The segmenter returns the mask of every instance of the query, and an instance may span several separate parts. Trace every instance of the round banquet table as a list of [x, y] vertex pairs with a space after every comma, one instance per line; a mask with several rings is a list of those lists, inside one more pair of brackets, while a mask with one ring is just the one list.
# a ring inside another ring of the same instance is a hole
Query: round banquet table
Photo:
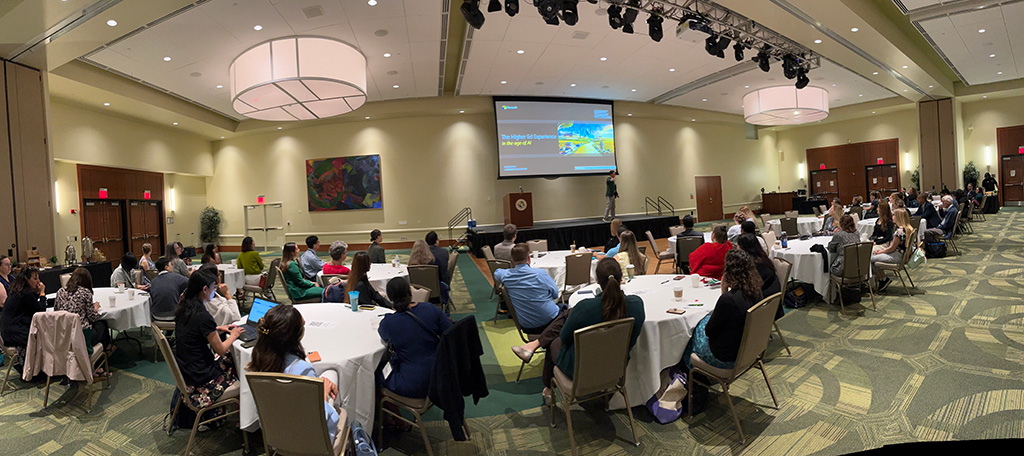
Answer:
[[[350, 421], [359, 420], [366, 429], [372, 429], [375, 410], [374, 372], [386, 349], [376, 330], [384, 315], [393, 311], [380, 307], [372, 311], [362, 310], [353, 313], [347, 304], [333, 303], [295, 305], [305, 319], [305, 331], [302, 343], [307, 352], [318, 351], [322, 360], [312, 364], [318, 376], [327, 370], [334, 370], [337, 374], [338, 395], [334, 404], [346, 410]], [[258, 428], [258, 417], [252, 395], [245, 380], [245, 367], [251, 360], [252, 348], [243, 348], [241, 340], [236, 340], [231, 347], [240, 383], [240, 427], [251, 432]]]
[[[692, 288], [690, 275], [679, 281], [672, 280], [676, 275], [662, 274], [638, 276], [622, 286], [626, 294], [639, 296], [644, 300], [645, 319], [640, 336], [630, 353], [630, 358], [626, 373], [626, 386], [632, 407], [644, 404], [660, 387], [660, 372], [679, 362], [697, 324], [714, 309], [721, 292], [718, 288], [712, 289], [701, 284], [696, 288]], [[573, 294], [568, 304], [571, 308], [584, 299], [594, 297], [593, 290], [598, 287], [595, 283]], [[674, 301], [673, 288], [677, 283], [684, 287], [682, 302]], [[614, 395], [610, 406], [617, 409], [625, 407], [621, 395]], [[669, 308], [681, 308], [686, 310], [683, 315], [666, 313]], [[691, 304], [703, 304], [698, 307]]]
[[[557, 250], [559, 251], [538, 252], [538, 258], [531, 258], [530, 262], [530, 266], [536, 268], [545, 270], [554, 280], [559, 291], [564, 289], [565, 282], [566, 268], [565, 257], [575, 252], [567, 250]], [[594, 255], [591, 262], [591, 282], [594, 281], [596, 266], [598, 259], [597, 255]]]
[[801, 282], [812, 284], [816, 292], [821, 295], [826, 302], [832, 301], [829, 273], [825, 268], [824, 261], [821, 254], [810, 250], [813, 245], [820, 245], [826, 248], [832, 236], [820, 236], [804, 240], [795, 239], [788, 241], [788, 248], [783, 249], [777, 244], [770, 252], [771, 257], [787, 260], [793, 264], [790, 274], [791, 278]]
[[[810, 235], [821, 228], [823, 221], [817, 217], [812, 216], [810, 217], [799, 217], [797, 220], [797, 224], [799, 235]], [[769, 221], [769, 225], [773, 227], [777, 225], [781, 228], [781, 223], [779, 219], [774, 219]], [[787, 234], [788, 238], [790, 235], [788, 232]], [[791, 236], [795, 238], [799, 236]]]
[[[99, 312], [101, 319], [107, 321], [110, 329], [120, 331], [142, 327], [149, 327], [151, 322], [150, 311], [150, 298], [147, 292], [136, 289], [134, 299], [129, 299], [127, 290], [120, 294], [117, 288], [109, 287], [99, 287], [93, 289], [93, 301], [101, 303]], [[109, 301], [109, 296], [116, 296], [115, 306], [111, 307]], [[46, 295], [47, 299], [55, 299], [56, 293]], [[53, 311], [54, 307], [48, 307], [46, 311]]]
[[878, 218], [871, 218], [869, 219], [862, 220], [857, 223], [857, 229], [862, 241], [868, 240], [873, 233], [875, 224]]
[[[388, 263], [372, 263], [367, 275], [372, 286], [383, 296], [387, 296], [386, 287], [388, 282], [392, 279], [398, 277], [403, 277], [408, 278], [408, 265], [400, 264], [397, 268]], [[328, 285], [323, 279], [323, 272], [322, 270], [317, 273], [316, 282], [319, 286], [324, 287]], [[349, 263], [348, 267], [352, 267]]]
[[[668, 236], [668, 247], [670, 252], [674, 253], [676, 252], [677, 236]], [[706, 232], [708, 233], [703, 233], [704, 242], [707, 243], [713, 242], [711, 232]]]
[[[223, 272], [224, 281], [223, 283], [228, 286], [230, 294], [232, 296], [245, 285], [245, 277], [244, 270], [230, 264], [218, 264], [217, 267], [219, 271]], [[192, 272], [196, 270], [202, 265], [193, 265], [189, 267]]]

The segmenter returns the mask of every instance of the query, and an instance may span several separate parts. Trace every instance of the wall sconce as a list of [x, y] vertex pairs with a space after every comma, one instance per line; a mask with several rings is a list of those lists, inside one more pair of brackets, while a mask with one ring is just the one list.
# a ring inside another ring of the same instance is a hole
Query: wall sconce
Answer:
[[986, 167], [989, 168], [991, 167], [991, 160], [992, 156], [991, 151], [991, 147], [989, 146], [985, 146], [985, 157]]
[[54, 184], [54, 200], [56, 213], [60, 214], [60, 202], [59, 189], [59, 185], [57, 181], [55, 181]]
[[798, 178], [800, 179], [804, 179], [806, 173], [805, 164], [806, 163], [801, 162], [799, 163], [798, 164]]
[[176, 211], [176, 204], [175, 189], [170, 187], [169, 192], [169, 203], [170, 209], [172, 213]]

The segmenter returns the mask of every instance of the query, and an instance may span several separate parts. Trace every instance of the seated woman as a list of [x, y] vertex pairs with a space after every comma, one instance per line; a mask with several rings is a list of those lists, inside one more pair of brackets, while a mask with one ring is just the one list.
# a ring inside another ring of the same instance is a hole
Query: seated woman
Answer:
[[829, 242], [826, 249], [828, 253], [831, 264], [830, 271], [832, 275], [841, 276], [844, 264], [844, 248], [846, 245], [853, 244], [860, 242], [860, 237], [855, 224], [853, 217], [849, 215], [844, 215], [839, 219], [840, 229], [833, 233], [833, 237]]
[[542, 379], [545, 386], [543, 394], [546, 404], [551, 396], [550, 384], [553, 377], [555, 364], [568, 378], [573, 378], [575, 361], [574, 334], [576, 330], [600, 323], [624, 318], [633, 317], [634, 321], [629, 346], [630, 351], [638, 340], [645, 318], [644, 301], [637, 295], [625, 295], [620, 288], [623, 274], [618, 262], [606, 258], [599, 261], [596, 267], [597, 282], [601, 290], [601, 295], [580, 301], [569, 313], [560, 329], [559, 336], [550, 343], [545, 359]]
[[623, 269], [630, 264], [634, 265], [634, 275], [643, 275], [646, 273], [647, 261], [647, 257], [639, 252], [637, 242], [634, 233], [628, 230], [623, 232], [620, 238], [619, 253], [613, 257], [618, 261]]
[[142, 246], [142, 252], [143, 254], [141, 258], [139, 258], [139, 267], [145, 271], [154, 270], [155, 268], [155, 261], [151, 259], [152, 249], [152, 245], [149, 243], [144, 243]]
[[220, 273], [216, 265], [211, 263], [205, 263], [197, 270], [206, 272], [216, 278], [216, 292], [211, 295], [209, 301], [205, 302], [205, 306], [217, 325], [226, 325], [238, 321], [241, 317], [239, 308], [236, 300], [231, 297], [229, 287], [220, 280]]
[[371, 266], [369, 255], [364, 252], [359, 252], [354, 256], [351, 270], [347, 281], [345, 285], [345, 299], [348, 303], [348, 293], [354, 291], [359, 292], [359, 302], [355, 305], [372, 305], [390, 308], [394, 305], [381, 295], [372, 285], [369, 281], [367, 274]]
[[[424, 240], [418, 240], [414, 242], [408, 262], [408, 266], [429, 265], [435, 264], [435, 258], [428, 245]], [[439, 291], [443, 299], [447, 302], [449, 295], [448, 285], [440, 280], [440, 269], [439, 272], [439, 286], [442, 288]], [[440, 302], [437, 297], [431, 300]]]
[[299, 253], [295, 242], [289, 242], [284, 245], [282, 253], [281, 267], [282, 273], [286, 283], [286, 290], [290, 299], [295, 300], [304, 300], [322, 297], [323, 289], [311, 281], [305, 278], [302, 274], [298, 259]]
[[723, 294], [719, 298], [713, 311], [698, 323], [683, 355], [683, 360], [688, 370], [692, 368], [691, 353], [696, 353], [701, 360], [712, 366], [723, 369], [731, 369], [734, 365], [741, 341], [745, 324], [747, 310], [762, 299], [762, 282], [752, 259], [745, 251], [738, 249], [727, 252], [723, 280]]
[[726, 253], [732, 248], [732, 244], [728, 240], [725, 226], [718, 226], [712, 232], [712, 238], [714, 242], [703, 244], [695, 250], [689, 256], [689, 261], [691, 272], [700, 276], [721, 279], [725, 261]]
[[822, 230], [824, 234], [829, 235], [834, 234], [839, 228], [839, 220], [844, 213], [842, 206], [838, 204], [834, 203], [825, 217], [823, 223]]
[[[231, 344], [243, 333], [242, 326], [217, 326], [213, 318], [206, 309], [205, 304], [216, 289], [216, 277], [207, 271], [198, 271], [190, 275], [188, 284], [181, 301], [175, 313], [175, 355], [187, 389], [182, 394], [198, 407], [205, 407], [217, 401], [226, 389], [238, 381], [230, 351]], [[221, 339], [220, 332], [228, 332], [226, 339]]]
[[39, 269], [35, 267], [24, 267], [16, 277], [10, 287], [7, 298], [0, 313], [0, 332], [3, 338], [5, 346], [18, 348], [19, 354], [14, 365], [23, 365], [32, 318], [36, 312], [42, 312], [46, 310], [45, 285], [39, 280]]
[[611, 247], [606, 249], [605, 256], [612, 257], [616, 255], [620, 252], [622, 248], [621, 241], [621, 237], [624, 232], [629, 231], [628, 228], [620, 223], [616, 229], [615, 241], [615, 245]]
[[411, 292], [409, 283], [405, 278], [397, 277], [389, 282], [386, 290], [389, 298], [394, 304], [395, 312], [384, 316], [378, 328], [378, 332], [382, 340], [391, 344], [394, 349], [394, 355], [390, 362], [392, 370], [389, 376], [382, 381], [382, 386], [401, 396], [411, 398], [426, 398], [435, 360], [436, 353], [441, 334], [453, 325], [450, 319], [435, 306], [429, 303], [411, 303]]
[[0, 309], [2, 309], [3, 304], [6, 300], [12, 283], [14, 282], [15, 278], [12, 272], [13, 266], [12, 259], [5, 255], [0, 254]]
[[143, 283], [136, 283], [134, 279], [134, 271], [138, 265], [138, 261], [132, 252], [126, 252], [122, 258], [119, 267], [113, 271], [110, 281], [115, 288], [122, 285], [128, 288], [136, 288], [147, 291], [149, 287], [148, 280], [143, 274]]
[[221, 263], [221, 258], [219, 254], [219, 248], [215, 244], [211, 243], [205, 247], [204, 254], [201, 260], [201, 264], [211, 263], [216, 265]]
[[742, 211], [737, 211], [734, 215], [733, 219], [735, 223], [734, 225], [729, 227], [727, 233], [727, 237], [730, 242], [734, 242], [737, 237], [742, 233], [742, 223], [746, 220], [746, 216]]
[[611, 236], [604, 247], [603, 251], [607, 254], [614, 248], [619, 245], [619, 230], [622, 226], [622, 223], [620, 219], [614, 218], [610, 223], [610, 234]]
[[83, 267], [78, 267], [71, 274], [66, 286], [57, 291], [54, 308], [58, 311], [66, 311], [78, 314], [82, 325], [88, 352], [92, 354], [94, 343], [101, 343], [105, 351], [110, 348], [110, 336], [107, 321], [100, 318], [100, 303], [95, 301], [93, 295], [93, 284], [91, 273]]
[[[783, 286], [780, 282], [774, 262], [769, 257], [758, 241], [756, 236], [749, 234], [743, 234], [738, 239], [738, 247], [749, 255], [754, 263], [758, 274], [762, 281], [762, 285], [761, 292], [764, 297], [770, 296], [781, 291]], [[781, 304], [777, 310], [775, 318], [781, 318], [784, 314]]]
[[892, 222], [892, 213], [888, 204], [879, 204], [877, 211], [878, 215], [871, 238], [876, 245], [888, 245], [892, 239], [894, 231], [894, 226]]
[[237, 265], [244, 270], [245, 278], [246, 285], [259, 285], [260, 277], [265, 266], [260, 254], [254, 250], [254, 241], [252, 237], [246, 236], [243, 240], [241, 246], [241, 252], [237, 259]]
[[350, 273], [350, 269], [342, 264], [346, 258], [348, 245], [344, 242], [339, 240], [331, 243], [329, 253], [331, 257], [330, 261], [324, 264], [323, 269], [323, 274], [337, 275], [336, 274], [346, 275]]
[[872, 272], [872, 277], [876, 282], [878, 291], [884, 291], [893, 280], [886, 276], [885, 271], [878, 269], [877, 263], [882, 263], [899, 264], [903, 262], [904, 254], [908, 245], [907, 238], [912, 236], [915, 230], [911, 225], [909, 214], [904, 208], [898, 208], [894, 214], [895, 228], [892, 239], [889, 245], [885, 246], [876, 246], [873, 250], [870, 260]]
[[[252, 352], [252, 359], [245, 368], [249, 372], [277, 372], [293, 375], [317, 378], [313, 365], [306, 359], [306, 353], [301, 343], [304, 333], [304, 325], [305, 321], [300, 313], [294, 306], [280, 305], [270, 308], [257, 324], [258, 337]], [[324, 384], [324, 409], [330, 441], [333, 442], [338, 431], [339, 415], [332, 404], [338, 394], [336, 382], [339, 374], [334, 370], [328, 369], [320, 376]]]
[[191, 273], [181, 256], [184, 250], [180, 242], [171, 242], [166, 245], [165, 254], [170, 260], [173, 272], [181, 275], [187, 278]]

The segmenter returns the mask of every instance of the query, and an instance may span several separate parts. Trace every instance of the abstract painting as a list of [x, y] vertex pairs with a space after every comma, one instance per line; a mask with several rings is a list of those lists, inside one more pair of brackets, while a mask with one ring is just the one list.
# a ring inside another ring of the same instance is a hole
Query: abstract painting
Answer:
[[380, 155], [357, 156], [306, 160], [307, 191], [309, 211], [324, 211], [366, 209], [382, 209]]

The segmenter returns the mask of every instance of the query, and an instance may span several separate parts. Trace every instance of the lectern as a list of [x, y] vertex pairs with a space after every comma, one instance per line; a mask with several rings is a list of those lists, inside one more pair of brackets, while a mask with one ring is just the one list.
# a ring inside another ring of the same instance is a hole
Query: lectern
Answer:
[[527, 228], [533, 226], [532, 194], [527, 192], [522, 193], [510, 193], [504, 196], [503, 200], [504, 216], [504, 223], [507, 224], [511, 223], [517, 226], [517, 228]]

